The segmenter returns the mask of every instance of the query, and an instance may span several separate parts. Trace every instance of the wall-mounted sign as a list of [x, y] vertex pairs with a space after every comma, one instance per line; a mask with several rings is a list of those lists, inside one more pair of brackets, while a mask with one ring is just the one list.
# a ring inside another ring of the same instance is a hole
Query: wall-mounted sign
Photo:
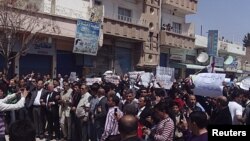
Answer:
[[218, 41], [218, 30], [209, 30], [208, 33], [208, 41], [207, 50], [208, 50], [207, 52], [209, 56], [217, 56]]
[[77, 25], [76, 34], [73, 51], [75, 53], [83, 54], [92, 55], [96, 56], [97, 54], [99, 41], [100, 23], [93, 22], [84, 20], [77, 20]]

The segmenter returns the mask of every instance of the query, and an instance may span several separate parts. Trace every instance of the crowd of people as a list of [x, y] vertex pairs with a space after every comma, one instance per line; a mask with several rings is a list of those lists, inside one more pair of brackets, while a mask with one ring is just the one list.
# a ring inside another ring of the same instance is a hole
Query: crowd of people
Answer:
[[13, 129], [10, 128], [13, 122], [21, 120], [27, 120], [34, 125], [35, 130], [34, 137], [49, 140], [53, 139], [71, 141], [169, 141], [208, 141], [207, 125], [237, 125], [250, 124], [250, 108], [249, 91], [245, 91], [234, 85], [230, 86], [224, 85], [222, 95], [218, 97], [205, 97], [194, 95], [192, 90], [195, 86], [190, 78], [177, 80], [169, 91], [160, 86], [156, 88], [153, 84], [146, 87], [140, 84], [139, 76], [136, 82], [132, 86], [127, 74], [121, 76], [119, 84], [107, 83], [104, 79], [89, 86], [86, 82], [86, 78], [80, 78], [75, 81], [70, 80], [67, 76], [63, 77], [60, 75], [52, 79], [49, 74], [42, 76], [38, 74], [32, 73], [26, 76], [18, 77], [17, 76], [9, 80], [5, 76], [4, 74], [0, 73], [0, 111], [0, 138], [3, 140], [5, 134], [13, 133]]

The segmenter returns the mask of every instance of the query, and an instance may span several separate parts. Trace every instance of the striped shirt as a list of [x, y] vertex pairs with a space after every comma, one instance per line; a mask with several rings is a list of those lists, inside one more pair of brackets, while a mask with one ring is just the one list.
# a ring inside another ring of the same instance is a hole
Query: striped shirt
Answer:
[[104, 131], [101, 138], [101, 141], [105, 141], [108, 137], [110, 135], [116, 135], [120, 134], [118, 130], [118, 123], [117, 119], [116, 119], [114, 114], [115, 110], [115, 108], [117, 108], [117, 112], [120, 117], [124, 116], [123, 115], [122, 111], [116, 106], [114, 107], [109, 108], [109, 110], [106, 118], [105, 127]]
[[158, 123], [155, 130], [156, 130], [154, 137], [155, 141], [173, 141], [174, 133], [174, 123], [172, 119], [168, 117], [169, 118], [167, 118], [163, 120]]

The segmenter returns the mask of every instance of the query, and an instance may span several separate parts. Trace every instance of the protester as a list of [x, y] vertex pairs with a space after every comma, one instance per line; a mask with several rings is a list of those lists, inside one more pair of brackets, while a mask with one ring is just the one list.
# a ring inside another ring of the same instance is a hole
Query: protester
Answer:
[[137, 119], [134, 115], [126, 115], [124, 116], [119, 120], [118, 124], [118, 128], [121, 135], [121, 141], [141, 141], [141, 139], [137, 137], [138, 120]]
[[172, 119], [170, 117], [170, 109], [169, 104], [168, 106], [165, 102], [161, 102], [154, 106], [156, 122], [157, 122], [155, 129], [145, 129], [144, 132], [147, 135], [155, 141], [173, 141], [174, 135], [174, 123]]
[[[23, 91], [15, 94], [9, 95], [3, 99], [0, 99], [0, 141], [5, 141], [5, 130], [4, 115], [3, 111], [16, 110], [21, 108], [24, 107], [25, 99], [28, 94], [28, 92], [25, 88]], [[21, 95], [21, 99], [15, 104], [7, 104], [8, 101], [17, 97], [20, 93]], [[3, 91], [4, 90], [0, 89], [0, 95], [4, 96], [3, 95]]]
[[189, 116], [188, 122], [187, 122], [184, 120], [182, 121], [184, 126], [183, 126], [185, 130], [186, 128], [186, 133], [184, 133], [186, 138], [185, 140], [188, 141], [208, 141], [208, 132], [206, 128], [208, 123], [208, 119], [207, 114], [201, 111], [193, 111]]
[[101, 138], [101, 141], [119, 141], [120, 139], [120, 134], [118, 130], [118, 122], [119, 118], [123, 116], [123, 112], [118, 108], [119, 101], [119, 97], [118, 97], [115, 95], [111, 96], [113, 97], [109, 97], [107, 103], [109, 107], [109, 109], [106, 120], [105, 125], [104, 131]]
[[232, 125], [232, 119], [229, 109], [228, 105], [228, 101], [226, 97], [224, 96], [219, 96], [216, 100], [216, 108], [213, 112], [210, 118], [210, 124], [219, 125]]
[[9, 134], [9, 141], [36, 141], [35, 135], [36, 137], [36, 132], [34, 127], [32, 123], [28, 120], [19, 120], [21, 121], [17, 121], [12, 124], [11, 123]]

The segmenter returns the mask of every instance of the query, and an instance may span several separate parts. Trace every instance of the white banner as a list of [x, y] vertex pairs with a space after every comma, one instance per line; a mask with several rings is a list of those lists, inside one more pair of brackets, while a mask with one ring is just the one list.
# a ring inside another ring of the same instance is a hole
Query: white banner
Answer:
[[117, 85], [118, 83], [119, 85], [120, 77], [116, 75], [106, 75], [104, 78], [106, 82], [109, 82]]
[[151, 82], [153, 75], [152, 73], [146, 72], [148, 73], [143, 73], [141, 76], [141, 84], [145, 86], [146, 87], [148, 87], [150, 82]]
[[70, 74], [69, 81], [72, 82], [78, 81], [77, 80], [76, 72], [71, 72]]
[[194, 92], [195, 95], [197, 95], [213, 97], [221, 96], [222, 95], [222, 91], [223, 87], [222, 84], [225, 79], [226, 74], [212, 73], [199, 73], [195, 78], [193, 81], [195, 85]]
[[137, 79], [138, 75], [140, 76], [144, 73], [146, 72], [143, 71], [135, 71], [131, 72], [128, 72], [130, 81], [135, 81]]
[[86, 78], [86, 85], [90, 86], [91, 85], [94, 83], [98, 83], [102, 81], [100, 77], [96, 78]]
[[158, 66], [156, 69], [156, 81], [160, 83], [160, 85], [166, 89], [170, 89], [172, 87], [174, 78], [174, 68], [162, 67]]
[[250, 77], [247, 77], [241, 81], [240, 84], [240, 88], [245, 90], [249, 90], [250, 86]]

